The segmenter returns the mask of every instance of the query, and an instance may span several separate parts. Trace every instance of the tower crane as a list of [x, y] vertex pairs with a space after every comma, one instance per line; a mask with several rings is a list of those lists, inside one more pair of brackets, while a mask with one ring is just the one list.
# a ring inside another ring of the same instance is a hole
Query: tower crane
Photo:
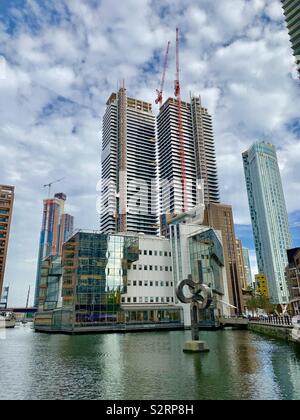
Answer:
[[162, 78], [160, 87], [161, 88], [156, 90], [157, 94], [157, 98], [155, 101], [155, 103], [160, 105], [160, 107], [162, 106], [163, 102], [163, 95], [164, 87], [166, 72], [168, 64], [168, 60], [170, 45], [171, 44], [169, 40], [167, 47], [165, 55], [163, 70]]
[[187, 187], [186, 172], [185, 151], [184, 138], [183, 127], [182, 104], [181, 96], [180, 73], [180, 65], [179, 56], [180, 50], [179, 27], [176, 30], [176, 70], [175, 91], [175, 95], [177, 108], [178, 124], [178, 130], [180, 149], [181, 171], [182, 196], [182, 201], [183, 205], [182, 209], [184, 213], [188, 210], [187, 205]]
[[44, 188], [48, 187], [48, 198], [50, 198], [51, 189], [52, 185], [60, 182], [64, 179], [66, 178], [62, 178], [60, 179], [59, 179], [48, 184], [46, 184], [43, 186]]

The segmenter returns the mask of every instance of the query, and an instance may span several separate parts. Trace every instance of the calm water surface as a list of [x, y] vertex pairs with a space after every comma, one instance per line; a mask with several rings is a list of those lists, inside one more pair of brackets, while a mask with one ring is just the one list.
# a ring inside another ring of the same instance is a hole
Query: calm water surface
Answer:
[[207, 354], [186, 354], [182, 352], [183, 343], [190, 338], [190, 332], [172, 332], [117, 334], [82, 336], [68, 336], [36, 334], [28, 326], [7, 331], [5, 340], [0, 340], [0, 399], [131, 399], [135, 400], [152, 399], [186, 399], [300, 399], [300, 349], [283, 343], [244, 331], [203, 332], [201, 337], [208, 342], [211, 351]]

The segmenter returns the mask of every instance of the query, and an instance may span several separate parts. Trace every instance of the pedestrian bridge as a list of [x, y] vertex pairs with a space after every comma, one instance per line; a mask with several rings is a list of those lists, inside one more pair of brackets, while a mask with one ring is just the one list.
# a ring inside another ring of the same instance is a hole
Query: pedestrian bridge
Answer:
[[219, 319], [219, 323], [221, 327], [238, 327], [245, 328], [248, 326], [249, 322], [250, 321], [246, 318], [240, 317], [220, 317]]

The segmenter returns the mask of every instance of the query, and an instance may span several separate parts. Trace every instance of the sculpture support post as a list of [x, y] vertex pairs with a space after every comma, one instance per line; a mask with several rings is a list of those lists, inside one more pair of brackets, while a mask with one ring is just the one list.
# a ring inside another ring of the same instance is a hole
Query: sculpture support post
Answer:
[[195, 303], [191, 305], [191, 321], [192, 339], [194, 341], [199, 341], [199, 336], [198, 311], [198, 307], [196, 303]]
[[[191, 275], [187, 279], [182, 281], [178, 286], [176, 291], [178, 299], [183, 303], [191, 303], [191, 320], [192, 340], [185, 343], [184, 352], [205, 352], [210, 351], [205, 341], [199, 341], [199, 310], [205, 310], [211, 305], [212, 301], [212, 291], [207, 285], [194, 282]], [[185, 286], [188, 286], [190, 292], [192, 297], [186, 297], [183, 291]]]

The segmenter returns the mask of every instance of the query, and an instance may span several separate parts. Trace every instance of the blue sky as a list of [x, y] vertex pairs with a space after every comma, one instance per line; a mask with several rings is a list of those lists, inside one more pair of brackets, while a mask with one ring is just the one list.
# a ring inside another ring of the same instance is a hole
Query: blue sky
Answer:
[[[0, 60], [5, 72], [0, 75], [0, 183], [16, 185], [16, 198], [5, 282], [11, 285], [11, 305], [25, 304], [28, 285], [34, 286], [44, 192], [43, 185], [58, 178], [66, 177], [54, 192], [64, 191], [68, 196], [67, 211], [74, 214], [77, 227], [97, 230], [99, 218], [96, 209], [96, 186], [100, 176], [101, 119], [107, 98], [124, 78], [129, 94], [154, 103], [156, 89], [159, 85], [162, 58], [168, 39], [174, 44], [176, 26], [180, 27], [183, 38], [181, 55], [182, 69], [181, 73], [183, 97], [188, 99], [190, 92], [201, 95], [203, 103], [213, 115], [222, 202], [233, 205], [237, 234], [251, 250], [251, 260], [255, 271], [255, 259], [241, 155], [254, 141], [265, 140], [273, 142], [278, 148], [278, 156], [295, 245], [300, 245], [300, 188], [297, 169], [300, 158], [299, 125], [300, 108], [299, 83], [279, 0], [124, 0], [71, 0], [5, 0], [0, 3]], [[166, 95], [172, 95], [175, 70], [174, 56], [172, 52], [166, 82]]]

